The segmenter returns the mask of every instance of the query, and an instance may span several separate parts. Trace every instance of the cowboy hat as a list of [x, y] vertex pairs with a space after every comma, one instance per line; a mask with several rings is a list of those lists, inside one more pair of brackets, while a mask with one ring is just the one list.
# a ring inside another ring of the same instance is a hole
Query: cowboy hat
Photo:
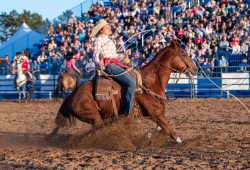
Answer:
[[93, 29], [92, 34], [91, 32], [91, 37], [97, 36], [96, 35], [104, 26], [108, 25], [107, 21], [103, 19], [101, 19], [96, 25]]

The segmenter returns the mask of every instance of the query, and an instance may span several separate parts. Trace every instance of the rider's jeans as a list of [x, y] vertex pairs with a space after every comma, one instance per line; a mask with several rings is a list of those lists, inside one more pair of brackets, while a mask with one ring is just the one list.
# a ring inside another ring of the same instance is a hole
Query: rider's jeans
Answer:
[[116, 76], [112, 76], [110, 77], [116, 81], [116, 82], [120, 84], [122, 88], [122, 92], [124, 96], [123, 98], [124, 104], [124, 114], [127, 116], [130, 112], [133, 107], [134, 101], [134, 95], [136, 84], [134, 80], [130, 75], [128, 72], [124, 73], [125, 71], [123, 68], [113, 63], [112, 63], [108, 65], [107, 64], [105, 71], [107, 74], [112, 75], [117, 75], [123, 73], [122, 75]]

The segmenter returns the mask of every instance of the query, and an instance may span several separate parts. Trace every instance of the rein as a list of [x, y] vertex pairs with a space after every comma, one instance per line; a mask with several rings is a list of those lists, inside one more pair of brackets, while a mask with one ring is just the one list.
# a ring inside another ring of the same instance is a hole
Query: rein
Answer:
[[[179, 73], [179, 78], [177, 79], [175, 84], [177, 84], [180, 79], [181, 74], [185, 74], [188, 70], [187, 69], [183, 69], [181, 72], [169, 66], [165, 66], [164, 64], [160, 63], [158, 64], [162, 66], [165, 68], [169, 68], [171, 70], [177, 72], [175, 73]], [[176, 75], [176, 77], [177, 77], [177, 76]]]
[[154, 92], [148, 88], [146, 88], [146, 87], [142, 85], [138, 85], [140, 88], [144, 90], [146, 94], [149, 94], [154, 97], [160, 100], [164, 101], [168, 101], [169, 99], [169, 97], [165, 97], [167, 96], [163, 97], [160, 95]]

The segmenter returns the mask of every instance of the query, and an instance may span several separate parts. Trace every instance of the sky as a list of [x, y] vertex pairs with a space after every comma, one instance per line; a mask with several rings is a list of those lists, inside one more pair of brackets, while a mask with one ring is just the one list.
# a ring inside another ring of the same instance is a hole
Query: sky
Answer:
[[22, 13], [24, 9], [25, 10], [31, 11], [31, 13], [34, 13], [35, 12], [41, 15], [42, 15], [43, 19], [47, 18], [50, 20], [51, 20], [62, 14], [63, 12], [76, 6], [85, 0], [6, 0], [0, 4], [0, 13], [5, 12], [7, 12], [8, 13], [14, 9], [19, 13]]

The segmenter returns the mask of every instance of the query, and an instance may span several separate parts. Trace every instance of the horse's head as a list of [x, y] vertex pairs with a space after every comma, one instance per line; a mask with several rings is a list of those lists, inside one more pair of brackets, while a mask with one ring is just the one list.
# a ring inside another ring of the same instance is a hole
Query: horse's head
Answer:
[[178, 43], [174, 40], [170, 43], [170, 46], [166, 48], [171, 48], [166, 52], [171, 53], [167, 55], [170, 55], [169, 62], [169, 66], [172, 70], [180, 72], [186, 74], [186, 76], [190, 77], [194, 75], [196, 75], [197, 71], [197, 67], [196, 65], [190, 57], [185, 53], [183, 49], [181, 49]]

